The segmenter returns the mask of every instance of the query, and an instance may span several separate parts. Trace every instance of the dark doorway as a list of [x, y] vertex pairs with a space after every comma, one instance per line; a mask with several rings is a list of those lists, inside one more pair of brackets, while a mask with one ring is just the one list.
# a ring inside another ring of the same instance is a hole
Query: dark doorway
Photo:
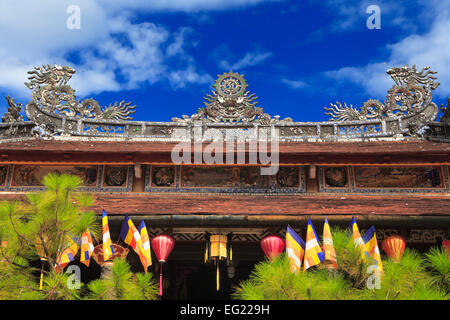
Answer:
[[[231, 264], [227, 265], [226, 261], [222, 261], [219, 266], [219, 275], [220, 285], [218, 291], [216, 287], [216, 264], [204, 264], [204, 252], [205, 246], [204, 242], [185, 241], [184, 242], [178, 241], [173, 251], [163, 269], [164, 281], [163, 279], [164, 289], [163, 299], [172, 300], [226, 300], [231, 299], [236, 286], [242, 281], [248, 279], [251, 272], [256, 264], [265, 258], [257, 242], [245, 242], [233, 243], [233, 260]], [[159, 269], [155, 266], [155, 275], [159, 274]]]

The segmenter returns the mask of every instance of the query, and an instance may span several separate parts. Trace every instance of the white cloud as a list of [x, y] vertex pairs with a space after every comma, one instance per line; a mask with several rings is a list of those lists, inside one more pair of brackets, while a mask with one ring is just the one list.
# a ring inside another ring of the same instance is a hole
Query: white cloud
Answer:
[[186, 40], [187, 35], [191, 34], [194, 31], [190, 28], [186, 27], [185, 28], [181, 28], [174, 36], [174, 42], [169, 45], [166, 50], [168, 58], [169, 57], [175, 56], [177, 55], [184, 54], [185, 52], [184, 48]]
[[224, 69], [233, 69], [238, 70], [243, 69], [249, 66], [253, 66], [258, 64], [262, 62], [271, 56], [273, 54], [270, 52], [262, 52], [256, 51], [258, 52], [249, 52], [242, 58], [233, 64], [231, 64], [227, 61], [226, 60], [222, 60], [219, 62], [219, 66]]
[[435, 92], [436, 96], [443, 97], [449, 96], [450, 87], [450, 5], [439, 4], [435, 2], [434, 7], [430, 6], [430, 10], [435, 10], [435, 19], [429, 31], [423, 34], [414, 34], [409, 36], [394, 44], [388, 45], [386, 49], [390, 51], [390, 57], [386, 62], [376, 63], [371, 63], [365, 66], [359, 67], [345, 67], [338, 70], [326, 72], [325, 75], [331, 78], [343, 81], [350, 81], [361, 85], [369, 94], [381, 97], [385, 95], [393, 83], [389, 76], [385, 73], [387, 69], [396, 66], [411, 65], [416, 64], [418, 69], [426, 66], [430, 66], [432, 70], [437, 71], [438, 80], [441, 84]]
[[[77, 95], [82, 96], [103, 92], [137, 88], [145, 83], [168, 82], [172, 88], [181, 88], [198, 83], [202, 84], [213, 79], [208, 75], [196, 69], [194, 58], [187, 53], [186, 44], [193, 45], [188, 39], [193, 32], [190, 28], [181, 28], [177, 30], [170, 30], [166, 27], [148, 22], [140, 23], [131, 22], [134, 14], [143, 12], [163, 10], [188, 12], [237, 8], [258, 4], [266, 0], [155, 0], [151, 1], [131, 0], [108, 1], [104, 0], [1, 0], [0, 6], [0, 90], [24, 99], [29, 98], [29, 90], [23, 85], [27, 78], [27, 71], [43, 64], [55, 64], [70, 65], [77, 70], [70, 84], [77, 90]], [[81, 16], [81, 28], [72, 30], [66, 28], [66, 22], [70, 15], [66, 11], [70, 5], [80, 6]]]
[[185, 70], [181, 70], [171, 71], [168, 75], [169, 80], [172, 85], [172, 87], [176, 89], [183, 88], [190, 84], [195, 83], [205, 84], [214, 82], [214, 79], [210, 75], [206, 74], [200, 74], [196, 72], [193, 66], [188, 66]]
[[102, 5], [108, 8], [108, 10], [112, 10], [137, 9], [145, 11], [175, 11], [194, 12], [214, 10], [237, 9], [258, 4], [264, 2], [277, 2], [283, 0], [150, 0], [152, 1], [144, 0], [116, 0], [112, 1], [108, 0], [96, 0]]
[[282, 78], [284, 79], [281, 79], [281, 82], [285, 84], [292, 89], [299, 89], [303, 88], [307, 86], [307, 83], [303, 82], [304, 81], [294, 80], [290, 80], [286, 78]]

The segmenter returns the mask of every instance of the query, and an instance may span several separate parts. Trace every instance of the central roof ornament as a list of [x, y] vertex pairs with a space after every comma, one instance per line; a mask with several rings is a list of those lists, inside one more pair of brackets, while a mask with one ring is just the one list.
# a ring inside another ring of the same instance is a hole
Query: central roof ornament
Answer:
[[182, 118], [171, 118], [175, 122], [192, 122], [198, 120], [209, 122], [215, 122], [244, 123], [255, 122], [263, 124], [268, 124], [284, 122], [292, 122], [291, 118], [280, 120], [279, 116], [272, 117], [264, 112], [264, 108], [256, 107], [257, 102], [257, 97], [252, 93], [246, 90], [248, 85], [243, 75], [231, 71], [218, 76], [213, 86], [214, 90], [210, 90], [212, 94], [206, 94], [204, 103], [204, 107], [199, 108], [197, 112], [191, 116], [183, 115]]

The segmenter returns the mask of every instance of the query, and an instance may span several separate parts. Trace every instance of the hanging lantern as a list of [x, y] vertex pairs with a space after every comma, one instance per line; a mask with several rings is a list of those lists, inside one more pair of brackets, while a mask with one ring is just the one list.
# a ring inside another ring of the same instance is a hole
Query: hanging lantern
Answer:
[[262, 249], [271, 262], [283, 252], [285, 245], [284, 240], [280, 237], [275, 235], [271, 235], [262, 239], [260, 242]]
[[444, 249], [444, 250], [447, 254], [448, 255], [450, 256], [450, 240], [447, 240], [442, 242], [442, 246]]
[[214, 261], [216, 265], [216, 290], [218, 291], [220, 286], [219, 269], [219, 265], [221, 260], [226, 260], [228, 266], [232, 260], [232, 247], [231, 245], [232, 233], [227, 235], [219, 234], [211, 235], [208, 233], [206, 233], [206, 239], [205, 262], [208, 263]]
[[395, 263], [399, 263], [401, 260], [403, 253], [405, 249], [405, 241], [402, 237], [397, 235], [394, 235], [387, 238], [382, 241], [382, 247], [383, 249], [386, 253]]
[[175, 245], [175, 241], [171, 236], [167, 235], [159, 235], [152, 239], [151, 244], [157, 258], [160, 263], [160, 280], [159, 295], [162, 296], [162, 280], [163, 282], [162, 273], [162, 265], [167, 259], [173, 249], [174, 245]]

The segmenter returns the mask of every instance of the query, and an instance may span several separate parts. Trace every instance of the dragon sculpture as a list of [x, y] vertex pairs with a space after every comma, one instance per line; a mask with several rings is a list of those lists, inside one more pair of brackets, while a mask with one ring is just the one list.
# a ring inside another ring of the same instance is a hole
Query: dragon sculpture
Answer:
[[327, 111], [325, 114], [331, 116], [330, 121], [350, 121], [395, 118], [403, 118], [420, 113], [430, 106], [436, 111], [428, 116], [429, 119], [422, 119], [426, 121], [432, 121], [436, 119], [437, 113], [437, 107], [432, 101], [432, 90], [434, 90], [441, 84], [434, 81], [438, 78], [432, 76], [438, 72], [430, 70], [430, 67], [424, 67], [420, 72], [416, 70], [416, 65], [410, 66], [406, 65], [402, 67], [397, 67], [387, 70], [387, 74], [390, 75], [395, 84], [389, 90], [384, 103], [374, 99], [370, 99], [365, 102], [359, 111], [351, 105], [349, 108], [345, 102], [343, 107], [339, 101], [334, 104], [330, 104], [331, 108], [323, 108]]
[[450, 125], [450, 97], [448, 97], [447, 102], [447, 106], [445, 107], [444, 108], [443, 103], [440, 108], [443, 115], [441, 116], [440, 121], [444, 123], [449, 123]]
[[95, 120], [128, 120], [132, 119], [129, 115], [135, 112], [135, 106], [130, 106], [131, 102], [122, 101], [118, 105], [116, 101], [113, 106], [111, 104], [107, 107], [101, 107], [97, 101], [92, 98], [79, 101], [75, 95], [75, 90], [67, 84], [76, 70], [68, 66], [61, 66], [56, 64], [53, 66], [48, 65], [40, 67], [35, 67], [33, 71], [28, 72], [30, 81], [24, 84], [33, 91], [31, 95], [32, 101], [28, 104], [33, 104], [45, 111], [59, 114], [65, 116], [87, 118]]
[[8, 103], [9, 107], [7, 112], [6, 112], [2, 118], [2, 122], [5, 123], [18, 122], [23, 121], [23, 116], [20, 114], [22, 105], [21, 103], [15, 103], [15, 102], [14, 98], [9, 98], [11, 97], [7, 96], [6, 99]]
[[219, 75], [213, 86], [215, 90], [211, 90], [211, 94], [207, 94], [205, 97], [204, 107], [198, 109], [197, 113], [191, 116], [183, 115], [182, 118], [171, 118], [175, 122], [192, 122], [198, 120], [213, 122], [241, 122], [245, 123], [252, 122], [258, 122], [262, 124], [268, 124], [282, 122], [292, 122], [291, 118], [280, 120], [279, 116], [272, 117], [264, 112], [263, 108], [256, 107], [257, 101], [257, 97], [246, 90], [248, 86], [243, 76], [230, 70], [230, 72]]

